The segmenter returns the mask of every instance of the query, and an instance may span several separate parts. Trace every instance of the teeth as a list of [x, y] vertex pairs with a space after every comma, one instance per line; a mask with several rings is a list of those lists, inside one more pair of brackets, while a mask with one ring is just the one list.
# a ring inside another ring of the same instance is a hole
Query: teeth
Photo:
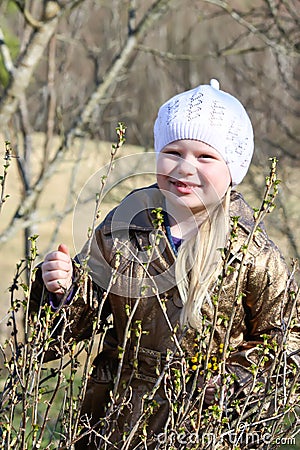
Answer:
[[180, 187], [191, 188], [191, 189], [197, 186], [193, 184], [190, 184], [183, 182], [179, 180], [173, 180], [172, 182], [175, 186]]
[[180, 181], [176, 181], [175, 184], [175, 185], [179, 187], [192, 188], [193, 186]]
[[186, 187], [189, 186], [185, 183], [178, 180], [177, 180], [173, 182], [175, 183], [174, 184], [177, 186], [181, 186], [182, 188], [182, 186]]

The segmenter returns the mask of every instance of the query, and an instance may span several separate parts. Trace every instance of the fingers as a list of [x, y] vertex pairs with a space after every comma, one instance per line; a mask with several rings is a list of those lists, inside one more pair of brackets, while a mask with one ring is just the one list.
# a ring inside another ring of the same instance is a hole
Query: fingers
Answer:
[[205, 382], [202, 376], [198, 376], [198, 387], [201, 392], [204, 388], [205, 389], [204, 396], [204, 400], [207, 405], [211, 405], [216, 403], [220, 394], [218, 394], [218, 398], [216, 395], [220, 389], [221, 385], [224, 392], [224, 393], [228, 395], [229, 396], [233, 395], [234, 391], [234, 386], [224, 386], [224, 379], [222, 384], [222, 382], [221, 375], [217, 375], [208, 380]]
[[62, 294], [68, 289], [69, 289], [72, 283], [72, 262], [70, 256], [69, 251], [66, 245], [60, 244], [57, 251], [53, 251], [46, 256], [43, 264], [42, 265], [42, 277], [46, 287], [48, 291], [57, 294]]
[[70, 259], [70, 255], [67, 246], [63, 244], [61, 244], [58, 246], [58, 250], [51, 252], [47, 255], [46, 256], [44, 262], [48, 262], [57, 260], [58, 261], [69, 263], [71, 258]]
[[221, 385], [221, 376], [219, 375], [215, 375], [217, 376], [212, 377], [210, 381], [209, 381], [207, 385], [209, 386], [207, 387], [215, 386], [213, 387], [217, 387]]
[[209, 380], [206, 385], [205, 388], [204, 400], [207, 405], [211, 405], [215, 403], [216, 401], [215, 395], [221, 384], [221, 379], [220, 375], [217, 375]]
[[217, 391], [217, 388], [215, 387], [207, 387], [205, 391], [204, 400], [207, 405], [211, 405], [215, 403], [216, 402], [215, 395]]
[[70, 254], [68, 248], [65, 244], [59, 244], [58, 248], [58, 252], [59, 251], [63, 253], [69, 257], [70, 259]]
[[220, 384], [221, 380], [220, 376], [216, 376], [218, 377], [214, 377], [210, 380], [209, 381], [205, 390], [205, 398], [204, 396], [205, 402], [206, 404], [210, 405], [214, 403], [215, 403], [215, 395]]

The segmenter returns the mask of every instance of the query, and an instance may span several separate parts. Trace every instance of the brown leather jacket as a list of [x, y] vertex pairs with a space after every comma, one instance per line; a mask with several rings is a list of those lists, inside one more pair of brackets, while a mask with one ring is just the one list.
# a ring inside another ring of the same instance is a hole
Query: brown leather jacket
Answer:
[[[111, 212], [96, 230], [90, 249], [89, 265], [93, 286], [83, 299], [81, 287], [71, 303], [63, 307], [71, 323], [68, 336], [78, 341], [91, 336], [93, 323], [101, 307], [101, 319], [109, 318], [113, 324], [106, 333], [102, 351], [95, 359], [93, 372], [89, 382], [82, 411], [92, 424], [98, 424], [100, 418], [104, 417], [109, 399], [108, 393], [116, 382], [114, 394], [117, 404], [125, 395], [126, 399], [118, 416], [114, 412], [113, 404], [108, 407], [106, 429], [110, 439], [119, 448], [117, 444], [124, 432], [136, 431], [138, 435], [145, 417], [148, 421], [148, 433], [150, 437], [160, 433], [168, 416], [171, 401], [168, 397], [167, 385], [172, 383], [172, 370], [184, 359], [187, 372], [192, 368], [199, 339], [202, 343], [201, 352], [208, 348], [215, 366], [220, 368], [219, 362], [226, 361], [225, 371], [234, 374], [236, 390], [247, 390], [253, 364], [258, 364], [262, 351], [256, 346], [264, 341], [262, 335], [268, 335], [267, 342], [274, 338], [280, 347], [282, 340], [288, 340], [287, 351], [291, 359], [300, 367], [299, 355], [294, 354], [300, 347], [299, 306], [294, 305], [287, 289], [288, 284], [294, 292], [297, 288], [290, 279], [289, 271], [278, 249], [268, 237], [263, 229], [255, 234], [244, 256], [243, 247], [254, 225], [253, 212], [239, 193], [233, 191], [231, 201], [231, 216], [239, 216], [237, 234], [229, 259], [232, 270], [224, 279], [215, 304], [205, 304], [202, 312], [207, 324], [217, 323], [209, 345], [209, 332], [203, 342], [195, 330], [186, 330], [183, 335], [178, 326], [182, 306], [174, 276], [174, 264], [177, 256], [170, 243], [165, 225], [158, 226], [159, 208], [164, 206], [163, 197], [157, 185], [132, 192], [116, 209]], [[38, 274], [32, 297], [32, 308], [36, 310], [40, 297], [41, 278]], [[80, 440], [76, 448], [102, 448], [96, 438], [97, 444], [91, 443], [93, 439]], [[284, 328], [292, 314], [296, 319], [292, 331], [285, 336]], [[227, 333], [229, 341], [225, 358], [223, 351]], [[150, 413], [149, 400], [156, 402]], [[51, 350], [49, 359], [55, 356], [55, 350]], [[84, 258], [86, 248], [77, 259]], [[133, 439], [132, 448], [138, 443]], [[270, 353], [270, 361], [275, 356]], [[152, 448], [149, 439], [148, 448]]]

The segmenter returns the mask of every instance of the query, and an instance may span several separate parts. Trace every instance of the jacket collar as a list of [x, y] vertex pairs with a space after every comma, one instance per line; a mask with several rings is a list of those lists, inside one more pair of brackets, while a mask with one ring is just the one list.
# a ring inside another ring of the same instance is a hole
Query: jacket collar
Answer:
[[[125, 197], [118, 206], [111, 211], [100, 226], [106, 235], [117, 231], [131, 230], [140, 231], [147, 231], [151, 232], [155, 227], [154, 222], [156, 218], [155, 210], [161, 207], [164, 211], [165, 205], [164, 197], [156, 183], [149, 186], [134, 190]], [[253, 216], [253, 209], [247, 204], [242, 195], [238, 192], [233, 190], [231, 194], [230, 217], [236, 216], [239, 217], [238, 224], [248, 235], [253, 228], [255, 223]], [[261, 241], [262, 237], [260, 232], [256, 237], [256, 240]], [[260, 227], [264, 235], [264, 225], [260, 223]]]
[[157, 184], [154, 184], [144, 188], [134, 190], [125, 197], [118, 206], [111, 211], [105, 219], [101, 226], [104, 234], [109, 234], [112, 232], [127, 230], [144, 231], [152, 231], [155, 227], [154, 223], [156, 216], [155, 210], [159, 208], [165, 209], [165, 203], [164, 198]]

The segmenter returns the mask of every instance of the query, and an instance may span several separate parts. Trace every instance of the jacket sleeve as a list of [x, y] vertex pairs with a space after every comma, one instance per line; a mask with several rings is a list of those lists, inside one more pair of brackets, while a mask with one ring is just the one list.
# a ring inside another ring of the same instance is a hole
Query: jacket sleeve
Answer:
[[73, 293], [67, 302], [69, 292], [59, 304], [51, 305], [51, 294], [46, 289], [42, 279], [41, 265], [37, 267], [35, 278], [32, 286], [29, 303], [30, 318], [35, 321], [34, 317], [38, 317], [38, 323], [40, 323], [50, 309], [51, 313], [47, 316], [49, 321], [48, 325], [51, 333], [51, 344], [43, 360], [47, 361], [58, 358], [67, 351], [70, 344], [89, 338], [92, 334], [97, 322], [99, 332], [103, 324], [110, 313], [108, 303], [104, 298], [102, 289], [94, 283], [88, 274], [83, 276], [81, 271], [77, 264], [74, 263], [74, 283], [72, 287]]
[[266, 381], [275, 367], [282, 366], [282, 370], [287, 374], [289, 369], [291, 374], [294, 367], [300, 368], [300, 322], [299, 291], [279, 250], [270, 240], [255, 256], [250, 257], [247, 264], [246, 277], [246, 289], [244, 293], [243, 305], [245, 310], [246, 332], [244, 343], [237, 351], [232, 353], [228, 360], [228, 370], [236, 375], [238, 384], [244, 390], [252, 384], [254, 367], [258, 368], [257, 376], [262, 381]]

